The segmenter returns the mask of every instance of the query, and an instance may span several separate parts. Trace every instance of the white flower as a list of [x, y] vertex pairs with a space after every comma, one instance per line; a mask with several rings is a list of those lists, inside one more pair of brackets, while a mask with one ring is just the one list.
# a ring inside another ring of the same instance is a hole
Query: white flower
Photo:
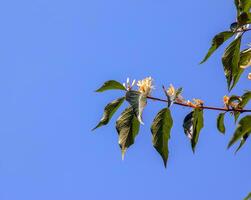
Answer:
[[136, 80], [134, 79], [130, 85], [130, 80], [128, 77], [126, 83], [123, 83], [123, 85], [126, 89], [126, 90], [130, 91], [128, 90], [132, 90], [131, 89], [135, 84]]
[[148, 77], [140, 81], [138, 81], [137, 86], [139, 87], [138, 90], [143, 94], [146, 96], [150, 95], [151, 92], [153, 88], [154, 88], [152, 84], [153, 84], [153, 79], [150, 77]]

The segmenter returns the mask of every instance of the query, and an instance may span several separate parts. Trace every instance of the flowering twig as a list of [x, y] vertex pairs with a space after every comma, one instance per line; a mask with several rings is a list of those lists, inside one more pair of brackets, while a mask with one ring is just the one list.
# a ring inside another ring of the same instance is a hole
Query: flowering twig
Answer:
[[[206, 106], [197, 106], [196, 108], [205, 109], [212, 110], [221, 111], [232, 112], [230, 111], [234, 112], [238, 112], [242, 113], [247, 112], [251, 112], [251, 110], [247, 109], [241, 109], [225, 108], [218, 107]], [[163, 99], [158, 98], [150, 96], [147, 96], [147, 98], [155, 101], [165, 102], [168, 103], [168, 101]], [[173, 104], [179, 105], [181, 106], [195, 108], [195, 107], [191, 105], [185, 103], [175, 102]]]

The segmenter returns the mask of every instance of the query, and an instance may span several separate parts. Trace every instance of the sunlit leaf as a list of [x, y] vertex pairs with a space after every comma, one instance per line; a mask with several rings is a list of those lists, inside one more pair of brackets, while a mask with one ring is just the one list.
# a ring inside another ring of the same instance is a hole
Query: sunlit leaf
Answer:
[[240, 49], [241, 39], [241, 35], [240, 37], [236, 38], [226, 49], [222, 58], [222, 61], [226, 78], [227, 80], [228, 89], [230, 90], [235, 86], [239, 79], [240, 75], [240, 73], [239, 75], [241, 69], [239, 67]]
[[161, 156], [164, 162], [165, 168], [166, 166], [169, 152], [168, 147], [168, 141], [170, 138], [170, 131], [172, 127], [173, 123], [172, 117], [169, 109], [168, 108], [164, 108], [158, 113], [153, 122], [151, 128], [152, 135], [152, 139], [153, 145], [158, 152]]
[[251, 48], [247, 48], [249, 49], [244, 49], [246, 50], [241, 51], [240, 56], [239, 66], [242, 68], [245, 68], [251, 65]]
[[213, 38], [211, 46], [203, 60], [202, 60], [200, 64], [204, 63], [214, 52], [214, 51], [226, 41], [234, 35], [234, 32], [230, 31], [224, 31], [226, 32], [222, 32], [218, 34]]
[[94, 130], [104, 125], [107, 125], [114, 114], [124, 101], [125, 99], [125, 97], [124, 97], [117, 99], [106, 105], [106, 108], [105, 106], [103, 116], [98, 124], [93, 130]]
[[130, 104], [132, 106], [135, 113], [140, 123], [143, 124], [142, 118], [142, 114], [145, 107], [147, 103], [147, 99], [146, 96], [141, 93], [137, 91], [128, 91], [126, 94], [126, 99]]
[[100, 87], [100, 88], [95, 91], [98, 92], [102, 92], [108, 90], [126, 90], [126, 88], [120, 83], [114, 80], [110, 80], [106, 82]]
[[139, 129], [139, 122], [136, 116], [135, 115], [132, 107], [128, 107], [130, 108], [125, 109], [116, 122], [116, 129], [118, 133], [119, 137], [119, 143], [122, 153], [122, 159], [124, 159], [124, 156], [127, 149], [128, 148], [133, 144], [134, 144], [135, 137], [137, 136]]

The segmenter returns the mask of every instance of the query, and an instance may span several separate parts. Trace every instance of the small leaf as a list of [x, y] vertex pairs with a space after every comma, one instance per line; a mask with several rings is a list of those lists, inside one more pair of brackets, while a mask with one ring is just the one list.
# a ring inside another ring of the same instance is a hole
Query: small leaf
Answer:
[[126, 94], [126, 99], [130, 104], [133, 108], [134, 112], [138, 119], [141, 124], [144, 124], [142, 120], [142, 114], [145, 107], [147, 103], [147, 100], [146, 96], [141, 93], [137, 91], [128, 91]]
[[239, 107], [243, 108], [247, 105], [251, 98], [251, 91], [248, 91], [244, 93], [241, 98], [243, 100], [239, 103]]
[[168, 141], [170, 138], [170, 131], [172, 127], [173, 123], [172, 117], [169, 109], [168, 108], [164, 108], [157, 114], [153, 122], [151, 127], [152, 137], [152, 141], [153, 145], [158, 152], [161, 156], [163, 160], [165, 166], [165, 168], [167, 163], [169, 151], [168, 150]]
[[97, 126], [93, 129], [91, 130], [94, 130], [104, 125], [107, 125], [114, 114], [124, 101], [125, 99], [125, 97], [124, 97], [117, 99], [106, 105], [106, 108], [105, 106], [103, 116]]
[[230, 31], [224, 31], [226, 32], [222, 32], [218, 34], [213, 38], [211, 46], [203, 60], [202, 60], [200, 64], [204, 63], [214, 52], [214, 51], [218, 49], [219, 45], [220, 46], [226, 41], [234, 35], [234, 32]]
[[241, 26], [248, 24], [250, 24], [251, 22], [251, 13], [249, 12], [243, 12], [238, 16], [237, 21], [238, 19], [238, 25]]
[[240, 139], [244, 137], [245, 134], [249, 134], [251, 131], [251, 115], [246, 115], [248, 116], [243, 117], [239, 122], [236, 129], [234, 134], [228, 145], [228, 149], [229, 148]]
[[249, 136], [249, 134], [245, 134], [243, 137], [242, 139], [241, 137], [241, 141], [238, 148], [236, 149], [235, 153], [237, 153], [245, 143], [247, 139]]
[[136, 117], [135, 115], [132, 107], [127, 107], [129, 108], [125, 109], [116, 122], [116, 129], [118, 133], [119, 137], [119, 143], [122, 153], [122, 159], [124, 159], [124, 156], [127, 149], [128, 148], [133, 144], [134, 144], [135, 137], [137, 136], [139, 129], [139, 122]]
[[249, 12], [251, 7], [251, 1], [249, 0], [235, 0], [235, 4], [237, 11], [237, 16], [241, 15], [240, 14], [240, 13], [245, 12]]
[[98, 92], [103, 92], [107, 90], [126, 90], [126, 88], [120, 83], [114, 80], [110, 80], [106, 82], [100, 87], [100, 88], [95, 91]]
[[241, 11], [244, 12], [249, 12], [251, 7], [251, 1], [249, 0], [241, 0], [239, 6]]
[[239, 67], [240, 49], [241, 39], [241, 35], [240, 37], [236, 38], [226, 49], [222, 58], [222, 62], [224, 67], [224, 70], [227, 81], [228, 89], [230, 90], [235, 86], [239, 79], [240, 75], [240, 73], [239, 75], [241, 69]]
[[248, 196], [246, 196], [244, 200], [251, 200], [251, 193], [249, 193]]
[[241, 51], [240, 56], [239, 66], [242, 68], [245, 68], [251, 65], [251, 48], [247, 48], [249, 49], [244, 49], [246, 50]]
[[191, 142], [191, 144], [193, 152], [195, 152], [195, 148], [198, 141], [200, 132], [204, 125], [203, 114], [203, 110], [199, 109], [200, 108], [196, 108], [186, 116], [183, 123], [183, 126], [185, 134], [190, 138]]
[[220, 113], [217, 118], [217, 127], [220, 132], [224, 134], [225, 132], [225, 128], [224, 121], [225, 113]]
[[[241, 109], [242, 109], [247, 105], [251, 98], [251, 92], [249, 91], [248, 91], [241, 96], [241, 101], [238, 105], [238, 108]], [[240, 112], [236, 111], [235, 113], [234, 111], [235, 121], [235, 122], [237, 121], [240, 115]]]

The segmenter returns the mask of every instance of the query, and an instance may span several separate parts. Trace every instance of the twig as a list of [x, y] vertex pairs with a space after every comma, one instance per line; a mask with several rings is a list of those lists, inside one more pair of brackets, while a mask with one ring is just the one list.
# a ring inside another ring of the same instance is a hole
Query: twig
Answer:
[[[173, 104], [174, 104], [185, 107], [197, 108], [201, 109], [214, 110], [218, 111], [233, 112], [238, 112], [242, 113], [247, 112], [251, 112], [251, 110], [246, 109], [242, 109], [226, 108], [215, 107], [209, 106], [195, 106], [197, 107], [190, 105], [189, 105], [185, 103], [174, 102]], [[163, 99], [158, 98], [149, 96], [147, 96], [147, 98], [152, 100], [157, 101], [168, 103], [168, 101]]]

